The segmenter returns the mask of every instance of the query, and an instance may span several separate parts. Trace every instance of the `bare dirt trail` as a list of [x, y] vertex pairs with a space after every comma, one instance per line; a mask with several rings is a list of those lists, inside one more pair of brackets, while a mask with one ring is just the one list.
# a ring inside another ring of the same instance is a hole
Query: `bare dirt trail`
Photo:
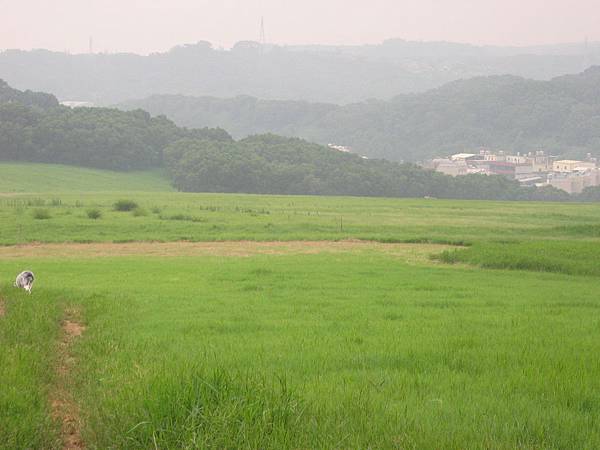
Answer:
[[78, 450], [85, 449], [85, 445], [81, 437], [81, 421], [78, 405], [74, 400], [69, 388], [71, 381], [71, 374], [77, 362], [72, 353], [71, 349], [74, 341], [82, 336], [86, 328], [79, 320], [79, 312], [73, 309], [65, 310], [65, 317], [61, 324], [61, 334], [58, 344], [58, 355], [56, 367], [56, 382], [50, 393], [50, 400], [52, 417], [61, 424], [62, 450]]
[[133, 256], [155, 256], [159, 257], [198, 256], [247, 257], [258, 255], [281, 255], [355, 252], [360, 251], [375, 251], [392, 255], [410, 262], [429, 262], [429, 255], [455, 247], [447, 245], [397, 243], [387, 244], [370, 241], [352, 240], [343, 240], [339, 241], [273, 241], [269, 242], [249, 241], [189, 242], [188, 241], [170, 242], [95, 243], [80, 244], [76, 243], [33, 243], [11, 246], [0, 246], [0, 259], [33, 258], [87, 258]]

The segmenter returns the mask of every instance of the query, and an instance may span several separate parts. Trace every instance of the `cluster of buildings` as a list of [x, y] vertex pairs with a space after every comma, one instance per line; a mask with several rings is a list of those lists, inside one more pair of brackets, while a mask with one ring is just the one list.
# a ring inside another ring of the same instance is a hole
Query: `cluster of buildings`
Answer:
[[458, 176], [470, 174], [501, 175], [518, 180], [522, 185], [531, 186], [552, 186], [570, 193], [581, 193], [587, 186], [600, 186], [600, 170], [597, 166], [597, 160], [589, 155], [586, 160], [560, 160], [556, 157], [547, 155], [542, 151], [525, 154], [509, 154], [501, 151], [495, 152], [487, 150], [482, 150], [477, 153], [461, 153], [453, 155], [448, 158], [438, 158], [425, 162], [422, 166], [452, 176]]

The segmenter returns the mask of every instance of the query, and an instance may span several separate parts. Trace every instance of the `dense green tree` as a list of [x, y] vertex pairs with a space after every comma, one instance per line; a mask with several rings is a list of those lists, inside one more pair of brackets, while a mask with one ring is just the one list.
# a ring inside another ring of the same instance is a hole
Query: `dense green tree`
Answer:
[[567, 200], [572, 198], [563, 191], [552, 188], [537, 189], [521, 187], [517, 181], [498, 176], [471, 175], [454, 178], [408, 164], [400, 164], [383, 160], [368, 160], [352, 154], [345, 153], [295, 138], [288, 138], [272, 135], [256, 135], [237, 142], [224, 142], [194, 139], [182, 139], [165, 148], [165, 164], [175, 186], [180, 190], [192, 192], [233, 192], [275, 194], [305, 194], [400, 197], [422, 197], [512, 200]]
[[588, 187], [584, 189], [582, 193], [574, 197], [576, 200], [586, 202], [600, 202], [600, 186], [596, 186], [592, 187]]

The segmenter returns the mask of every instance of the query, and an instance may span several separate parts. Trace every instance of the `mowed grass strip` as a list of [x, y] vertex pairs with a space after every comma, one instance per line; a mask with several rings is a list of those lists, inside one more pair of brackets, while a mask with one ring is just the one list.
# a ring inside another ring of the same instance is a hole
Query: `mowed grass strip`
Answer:
[[84, 439], [90, 448], [420, 448], [599, 448], [600, 362], [595, 356], [600, 350], [599, 288], [596, 278], [551, 274], [408, 265], [388, 254], [352, 253], [234, 257], [149, 257], [129, 256], [120, 258], [1, 261], [0, 271], [9, 273], [24, 262], [38, 274], [36, 289], [81, 305], [87, 326], [86, 337], [73, 350], [79, 364], [73, 389], [82, 409]]
[[435, 244], [385, 243], [355, 240], [343, 240], [339, 241], [276, 241], [272, 242], [256, 241], [179, 242], [155, 242], [64, 244], [24, 244], [13, 246], [0, 246], [0, 259], [9, 260], [29, 259], [33, 261], [40, 259], [65, 258], [63, 259], [100, 258], [123, 256], [147, 256], [162, 257], [195, 256], [247, 257], [259, 255], [287, 255], [333, 253], [364, 253], [373, 252], [389, 254], [407, 263], [426, 264], [433, 264], [437, 261], [431, 257], [443, 251], [455, 248], [454, 246]]

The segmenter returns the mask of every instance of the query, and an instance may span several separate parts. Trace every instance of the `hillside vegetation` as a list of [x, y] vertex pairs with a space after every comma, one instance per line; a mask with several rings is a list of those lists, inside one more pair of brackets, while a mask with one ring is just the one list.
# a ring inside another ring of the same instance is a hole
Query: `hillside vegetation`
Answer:
[[[408, 164], [399, 164], [383, 160], [370, 160], [297, 139], [268, 135], [249, 137], [240, 141], [221, 142], [201, 140], [180, 140], [165, 149], [164, 157], [167, 170], [178, 189], [190, 192], [243, 192], [247, 193], [341, 195], [391, 197], [483, 198], [507, 200], [567, 200], [572, 199], [566, 193], [550, 188], [537, 189], [520, 187], [517, 181], [498, 176], [476, 175], [454, 178]], [[596, 192], [589, 190], [585, 194]]]
[[258, 133], [270, 132], [283, 135], [300, 137], [323, 144], [332, 143], [349, 146], [357, 153], [374, 158], [384, 158], [395, 161], [415, 161], [465, 151], [471, 152], [483, 147], [499, 150], [525, 153], [540, 150], [567, 158], [583, 158], [588, 152], [598, 156], [600, 144], [600, 67], [594, 67], [581, 74], [556, 78], [550, 81], [535, 81], [512, 76], [482, 77], [454, 82], [422, 94], [398, 96], [388, 101], [374, 100], [343, 106], [302, 102], [261, 100], [249, 97], [239, 97], [231, 99], [199, 98], [180, 96], [156, 96], [123, 104], [123, 108], [142, 108], [154, 114], [164, 114], [180, 125], [197, 127], [204, 126], [219, 126], [228, 129], [236, 139]]
[[166, 192], [174, 190], [166, 177], [158, 171], [130, 172], [126, 173], [112, 171], [91, 169], [60, 165], [31, 163], [11, 163], [1, 162], [0, 167], [0, 193], [10, 193], [21, 192], [26, 193], [63, 192], [97, 192], [120, 191]]
[[71, 108], [60, 106], [55, 98], [48, 94], [21, 92], [12, 88], [0, 79], [0, 160], [55, 163], [116, 170], [136, 170], [162, 167], [162, 151], [165, 146], [185, 137], [221, 140], [232, 140], [223, 129], [198, 129], [190, 130], [178, 127], [164, 116], [152, 117], [147, 112], [140, 110], [126, 112], [108, 108]]
[[339, 151], [303, 140], [272, 135], [257, 135], [236, 142], [225, 130], [218, 128], [191, 129], [178, 127], [164, 116], [153, 117], [141, 109], [126, 112], [108, 108], [69, 108], [55, 104], [48, 106], [48, 97], [20, 93], [29, 103], [22, 103], [9, 85], [0, 83], [0, 98], [9, 97], [0, 106], [0, 160], [57, 163], [95, 168], [128, 171], [164, 168], [175, 186], [184, 191], [373, 196], [392, 197], [431, 197], [512, 200], [597, 200], [599, 189], [588, 188], [583, 195], [570, 197], [565, 192], [552, 188], [522, 188], [517, 181], [498, 176], [474, 175], [454, 178], [408, 164], [400, 164], [381, 159], [365, 159], [353, 154]]

